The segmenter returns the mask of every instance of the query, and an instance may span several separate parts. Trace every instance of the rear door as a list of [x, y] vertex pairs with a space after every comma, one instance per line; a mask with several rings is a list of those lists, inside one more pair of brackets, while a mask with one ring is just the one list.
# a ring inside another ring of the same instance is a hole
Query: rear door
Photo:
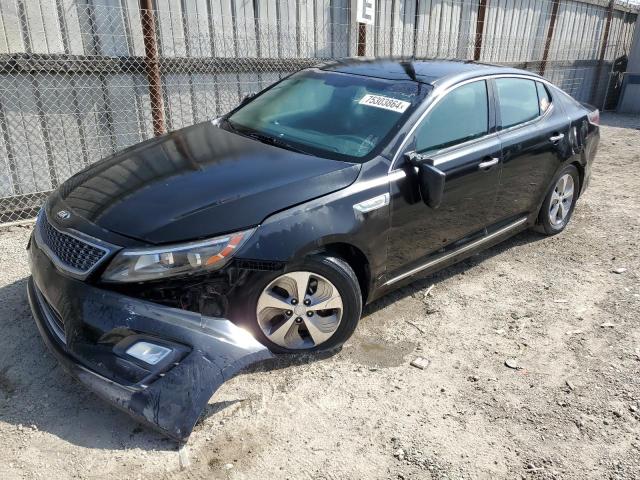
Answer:
[[414, 150], [433, 161], [434, 166], [446, 174], [443, 200], [439, 207], [431, 208], [423, 203], [417, 190], [417, 183], [412, 168], [401, 155], [396, 166], [407, 174], [391, 184], [391, 229], [389, 239], [388, 272], [391, 276], [418, 265], [431, 254], [462, 240], [473, 234], [484, 235], [483, 228], [493, 222], [493, 211], [499, 180], [501, 148], [499, 139], [493, 132], [494, 126], [492, 105], [488, 100], [488, 83], [484, 80], [477, 80], [456, 87], [444, 95], [419, 124], [403, 152]]
[[502, 147], [502, 171], [500, 185], [496, 201], [495, 213], [499, 220], [503, 220], [536, 210], [546, 191], [557, 169], [570, 152], [568, 119], [561, 107], [560, 102], [555, 102], [548, 89], [542, 82], [520, 77], [493, 78], [496, 103], [496, 111], [499, 136]]

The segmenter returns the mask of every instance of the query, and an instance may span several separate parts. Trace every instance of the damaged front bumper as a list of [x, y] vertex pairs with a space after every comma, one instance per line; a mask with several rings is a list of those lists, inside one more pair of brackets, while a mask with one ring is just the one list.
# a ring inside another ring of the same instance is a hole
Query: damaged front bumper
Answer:
[[[197, 313], [160, 305], [99, 288], [61, 274], [35, 242], [30, 241], [29, 258], [32, 275], [28, 284], [29, 301], [39, 330], [47, 346], [66, 370], [83, 384], [101, 397], [140, 421], [157, 429], [179, 442], [185, 442], [213, 393], [227, 380], [249, 365], [272, 357], [271, 353], [249, 334], [226, 319], [207, 317]], [[166, 357], [152, 365], [128, 354], [129, 347], [137, 342], [146, 342], [161, 346], [171, 351]]]

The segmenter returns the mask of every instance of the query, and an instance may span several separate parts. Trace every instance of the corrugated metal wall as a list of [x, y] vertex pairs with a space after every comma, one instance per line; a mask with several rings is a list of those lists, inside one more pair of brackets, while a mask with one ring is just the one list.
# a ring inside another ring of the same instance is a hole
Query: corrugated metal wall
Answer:
[[[640, 19], [636, 21], [636, 28], [632, 42], [631, 50], [629, 56], [627, 71], [624, 76], [623, 85], [621, 89], [621, 97], [618, 108], [620, 112], [629, 113], [635, 113], [640, 114]], [[640, 122], [640, 115], [638, 119]]]
[[[153, 136], [152, 106], [145, 66], [145, 48], [139, 0], [0, 0], [0, 223], [31, 216], [51, 189], [86, 165], [127, 146]], [[209, 119], [232, 108], [244, 94], [261, 89], [290, 72], [325, 59], [356, 55], [357, 31], [352, 12], [354, 0], [154, 0], [154, 10], [164, 105], [162, 115], [169, 130]], [[538, 71], [544, 62], [546, 76], [579, 99], [602, 104], [618, 76], [611, 74], [613, 62], [628, 51], [637, 12], [625, 6], [616, 5], [608, 22], [608, 4], [593, 0], [588, 3], [570, 0], [487, 0], [484, 22], [478, 23], [478, 0], [376, 0], [377, 25], [367, 28], [366, 55], [383, 55], [473, 59], [477, 46], [480, 61], [511, 64]], [[554, 5], [558, 1], [554, 32], [547, 43]], [[607, 23], [608, 37], [602, 48]]]

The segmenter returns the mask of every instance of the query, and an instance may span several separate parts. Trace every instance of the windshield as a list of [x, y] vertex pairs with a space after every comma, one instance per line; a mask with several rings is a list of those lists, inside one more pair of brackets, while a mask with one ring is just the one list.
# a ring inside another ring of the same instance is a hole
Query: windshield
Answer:
[[430, 89], [427, 85], [409, 81], [392, 81], [369, 77], [314, 70], [306, 70], [285, 79], [235, 111], [227, 119], [227, 125], [238, 132], [281, 147], [336, 159], [360, 162], [377, 154]]

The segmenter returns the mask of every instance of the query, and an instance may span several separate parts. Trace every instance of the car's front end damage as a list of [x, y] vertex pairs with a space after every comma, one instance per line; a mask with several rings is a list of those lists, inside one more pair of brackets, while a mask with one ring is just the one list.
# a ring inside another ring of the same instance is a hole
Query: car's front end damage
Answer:
[[[39, 330], [46, 344], [69, 373], [101, 397], [144, 423], [156, 428], [177, 441], [185, 441], [212, 395], [224, 382], [248, 365], [271, 357], [271, 353], [248, 333], [220, 316], [202, 314], [195, 299], [203, 297], [191, 290], [197, 288], [209, 293], [213, 310], [224, 308], [226, 300], [225, 293], [234, 286], [222, 280], [225, 275], [247, 276], [242, 268], [229, 267], [210, 281], [202, 280], [176, 281], [171, 289], [139, 286], [131, 296], [78, 277], [78, 272], [66, 271], [61, 258], [72, 251], [80, 255], [77, 242], [87, 241], [83, 236], [55, 228], [41, 212], [28, 248], [32, 276], [28, 285], [29, 300]], [[181, 306], [190, 308], [175, 308], [191, 297], [196, 303]], [[159, 296], [152, 301], [145, 299], [144, 295]]]
[[[141, 421], [154, 426], [178, 441], [185, 441], [213, 393], [226, 380], [251, 363], [271, 357], [269, 350], [238, 325], [247, 325], [234, 310], [247, 305], [243, 297], [251, 285], [257, 285], [284, 268], [284, 263], [266, 258], [262, 249], [268, 246], [260, 234], [260, 224], [273, 213], [344, 188], [354, 182], [359, 172], [359, 165], [315, 157], [264, 144], [204, 122], [133, 146], [74, 175], [51, 194], [39, 215], [28, 247], [32, 278], [29, 283], [29, 300], [42, 337], [68, 371], [93, 391]], [[240, 255], [246, 246], [259, 253], [254, 257]], [[303, 161], [306, 168], [295, 168]]]

